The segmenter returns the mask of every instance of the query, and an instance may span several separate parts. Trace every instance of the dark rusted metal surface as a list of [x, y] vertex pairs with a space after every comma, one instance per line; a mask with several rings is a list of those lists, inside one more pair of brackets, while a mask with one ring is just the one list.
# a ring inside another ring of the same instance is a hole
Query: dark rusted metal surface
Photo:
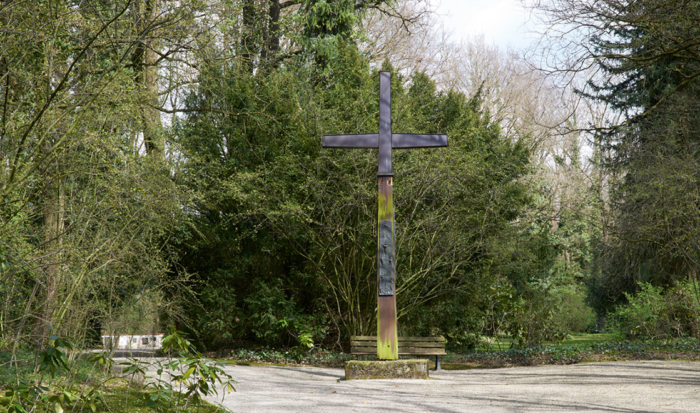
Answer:
[[392, 147], [391, 109], [391, 72], [380, 72], [380, 93], [379, 116], [379, 156], [378, 175], [390, 175], [393, 173], [392, 168], [392, 155], [391, 151]]
[[379, 224], [379, 237], [378, 260], [378, 290], [380, 296], [394, 295], [394, 276], [395, 272], [394, 259], [393, 222], [389, 221], [381, 221]]
[[433, 134], [392, 134], [392, 148], [399, 149], [418, 148], [441, 147], [447, 146], [447, 135]]
[[441, 134], [392, 134], [391, 107], [391, 72], [380, 72], [379, 121], [379, 134], [338, 135], [323, 135], [323, 146], [330, 148], [378, 148], [378, 176], [393, 176], [392, 161], [392, 148], [400, 149], [413, 148], [423, 148], [447, 146], [447, 135]]
[[323, 136], [323, 147], [332, 148], [378, 148], [379, 136], [378, 134], [357, 134], [355, 135], [327, 135]]

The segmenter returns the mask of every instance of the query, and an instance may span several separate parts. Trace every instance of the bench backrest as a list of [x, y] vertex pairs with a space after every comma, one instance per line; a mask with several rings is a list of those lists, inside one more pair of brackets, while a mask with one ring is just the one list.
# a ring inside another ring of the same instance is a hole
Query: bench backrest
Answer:
[[[404, 355], [445, 355], [445, 339], [442, 337], [398, 337], [399, 354]], [[351, 354], [360, 355], [372, 355], [377, 353], [377, 336], [353, 336], [351, 339]]]

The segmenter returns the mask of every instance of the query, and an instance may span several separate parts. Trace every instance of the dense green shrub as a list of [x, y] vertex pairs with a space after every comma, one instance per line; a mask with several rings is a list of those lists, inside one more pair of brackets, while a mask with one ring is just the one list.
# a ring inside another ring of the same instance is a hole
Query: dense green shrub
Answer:
[[322, 340], [325, 334], [325, 322], [323, 314], [301, 314], [298, 307], [293, 301], [286, 298], [284, 291], [277, 286], [271, 287], [262, 282], [257, 282], [255, 292], [245, 299], [250, 313], [251, 329], [260, 343], [268, 345], [274, 345], [295, 344], [299, 346], [309, 348], [313, 347], [315, 341]]
[[557, 302], [557, 310], [554, 317], [554, 322], [561, 330], [573, 332], [586, 332], [590, 331], [595, 327], [596, 319], [596, 312], [586, 303], [586, 293], [579, 288], [571, 287], [561, 289], [553, 293], [554, 297]]
[[698, 293], [697, 284], [692, 281], [686, 281], [677, 283], [676, 287], [668, 290], [665, 295], [665, 299], [668, 304], [669, 326], [672, 336], [683, 337], [700, 337], [700, 302]]
[[[322, 149], [321, 135], [372, 131], [377, 126], [377, 73], [353, 44], [340, 44], [334, 61], [322, 73], [304, 64], [289, 64], [283, 69], [259, 77], [215, 61], [201, 70], [198, 87], [186, 100], [187, 114], [173, 121], [174, 140], [182, 157], [175, 180], [199, 195], [190, 212], [196, 231], [187, 229], [176, 246], [181, 264], [193, 277], [199, 304], [186, 308], [190, 330], [210, 351], [242, 344], [307, 347], [314, 345], [342, 347], [352, 335], [367, 335], [376, 333], [376, 153], [369, 151], [337, 151]], [[480, 333], [481, 319], [489, 303], [482, 293], [495, 284], [495, 272], [524, 286], [541, 265], [534, 265], [522, 241], [529, 233], [513, 226], [529, 203], [528, 187], [521, 178], [530, 172], [530, 153], [525, 143], [505, 138], [477, 98], [453, 91], [441, 92], [426, 74], [417, 74], [405, 80], [395, 71], [392, 81], [392, 122], [396, 131], [449, 134], [450, 146], [436, 151], [395, 151], [396, 180], [393, 187], [397, 234], [397, 305], [402, 335], [443, 335], [469, 346]], [[515, 300], [525, 290], [515, 288], [512, 293]], [[211, 112], [210, 107], [225, 108], [225, 113]], [[393, 70], [388, 63], [382, 69]]]
[[512, 347], [517, 348], [542, 345], [547, 342], [561, 343], [567, 336], [567, 332], [558, 325], [555, 320], [555, 316], [560, 311], [556, 306], [556, 302], [552, 296], [542, 291], [532, 289], [526, 297], [520, 299], [518, 307], [509, 319], [505, 329], [512, 339]]
[[662, 337], [667, 335], [669, 330], [668, 326], [667, 305], [661, 294], [662, 288], [653, 286], [649, 283], [639, 283], [640, 291], [634, 295], [625, 293], [628, 304], [617, 307], [613, 316], [613, 324], [623, 333], [629, 338], [647, 337], [652, 339]]
[[698, 336], [698, 327], [700, 323], [700, 305], [696, 288], [692, 281], [678, 282], [674, 287], [664, 290], [649, 283], [639, 283], [640, 291], [635, 294], [625, 294], [629, 303], [617, 307], [611, 318], [611, 323], [629, 338], [648, 338], [653, 339], [660, 338]]

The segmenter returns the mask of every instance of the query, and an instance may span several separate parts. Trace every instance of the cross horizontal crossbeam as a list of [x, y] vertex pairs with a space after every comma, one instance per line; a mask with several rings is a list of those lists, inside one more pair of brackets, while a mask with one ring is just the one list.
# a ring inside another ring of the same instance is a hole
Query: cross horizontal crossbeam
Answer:
[[[447, 146], [447, 135], [437, 134], [392, 134], [391, 148], [396, 149], [422, 148], [435, 147], [442, 147]], [[323, 147], [330, 148], [379, 148], [379, 134], [349, 134], [347, 135], [327, 135], [323, 136]]]
[[332, 148], [379, 148], [379, 162], [378, 175], [387, 176], [393, 175], [392, 168], [392, 157], [391, 152], [393, 148], [398, 149], [439, 147], [447, 146], [447, 135], [441, 134], [393, 134], [391, 128], [391, 105], [390, 72], [380, 72], [380, 88], [379, 133], [373, 134], [323, 135], [323, 147]]

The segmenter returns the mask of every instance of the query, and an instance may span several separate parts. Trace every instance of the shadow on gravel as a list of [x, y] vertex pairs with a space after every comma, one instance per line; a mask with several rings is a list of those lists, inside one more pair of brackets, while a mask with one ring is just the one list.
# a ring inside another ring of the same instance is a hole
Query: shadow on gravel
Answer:
[[307, 369], [301, 370], [300, 368], [286, 367], [281, 367], [275, 366], [274, 368], [280, 369], [282, 370], [293, 371], [297, 373], [303, 373], [316, 376], [329, 377], [335, 379], [344, 379], [344, 372], [340, 373], [335, 373], [335, 374], [324, 371], [319, 369], [318, 371], [314, 370]]

